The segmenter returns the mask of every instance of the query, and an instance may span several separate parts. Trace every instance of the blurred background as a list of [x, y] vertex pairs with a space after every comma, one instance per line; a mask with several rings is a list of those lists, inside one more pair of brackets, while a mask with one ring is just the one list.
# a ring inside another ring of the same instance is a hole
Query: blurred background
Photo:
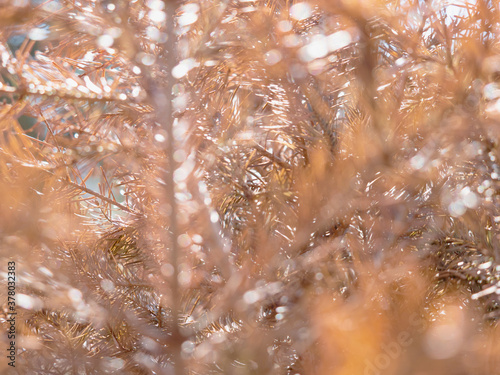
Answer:
[[497, 1], [269, 0], [178, 1], [146, 0], [0, 0], [0, 270], [4, 283], [1, 289], [0, 340], [5, 355], [9, 346], [8, 262], [16, 263], [16, 368], [4, 357], [0, 362], [1, 374], [409, 374], [499, 374], [500, 233], [499, 229], [500, 11]]

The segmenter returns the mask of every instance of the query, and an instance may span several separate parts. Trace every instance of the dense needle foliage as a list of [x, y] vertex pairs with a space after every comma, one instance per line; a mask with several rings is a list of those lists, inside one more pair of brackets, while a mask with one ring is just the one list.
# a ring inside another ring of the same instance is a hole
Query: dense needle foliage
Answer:
[[[5, 279], [8, 260], [17, 262], [17, 360], [15, 370], [0, 360], [0, 373], [61, 374], [492, 374], [500, 372], [500, 291], [499, 137], [500, 133], [500, 6], [492, 0], [311, 0], [305, 1], [265, 0], [0, 0], [0, 269]], [[1, 321], [2, 354], [8, 345], [5, 304]], [[7, 289], [1, 288], [2, 305], [7, 301]]]

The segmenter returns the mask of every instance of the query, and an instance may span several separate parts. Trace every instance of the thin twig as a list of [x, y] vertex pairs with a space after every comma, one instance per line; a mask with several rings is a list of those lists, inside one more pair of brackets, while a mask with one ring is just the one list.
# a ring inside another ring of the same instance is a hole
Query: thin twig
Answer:
[[116, 201], [105, 196], [86, 187], [73, 182], [68, 180], [64, 180], [67, 184], [71, 186], [79, 189], [104, 201], [119, 208], [123, 211], [136, 215], [141, 215], [141, 214], [123, 205]]

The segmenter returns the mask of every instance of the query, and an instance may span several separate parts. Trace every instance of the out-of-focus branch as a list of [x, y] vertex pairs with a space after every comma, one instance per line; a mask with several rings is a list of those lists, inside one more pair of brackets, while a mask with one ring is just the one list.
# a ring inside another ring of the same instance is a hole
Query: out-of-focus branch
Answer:
[[76, 188], [99, 199], [116, 207], [117, 207], [123, 211], [126, 212], [136, 215], [141, 215], [141, 214], [133, 210], [128, 207], [123, 205], [116, 201], [90, 189], [85, 186], [75, 183], [71, 181], [67, 180], [68, 181], [65, 181], [68, 185]]
[[172, 314], [174, 323], [172, 329], [172, 356], [174, 364], [174, 371], [176, 375], [186, 374], [186, 368], [182, 356], [182, 347], [183, 340], [179, 325], [180, 320], [181, 298], [179, 280], [179, 247], [177, 240], [179, 234], [178, 223], [178, 207], [175, 196], [175, 188], [174, 173], [176, 166], [174, 155], [176, 148], [174, 136], [174, 120], [173, 97], [172, 89], [175, 82], [172, 72], [177, 60], [175, 25], [175, 15], [178, 1], [172, 0], [164, 0], [166, 17], [166, 26], [167, 40], [164, 46], [163, 56], [158, 56], [157, 62], [166, 73], [164, 84], [156, 79], [149, 73], [150, 69], [145, 71], [145, 89], [155, 110], [157, 120], [166, 136], [166, 164], [163, 169], [164, 173], [162, 179], [164, 183], [164, 211], [168, 212], [169, 223], [164, 238], [165, 243], [169, 243], [169, 260], [173, 270], [169, 281], [172, 300]]
[[35, 92], [29, 91], [25, 89], [2, 85], [0, 88], [0, 93], [14, 95], [18, 95], [21, 97], [30, 96], [34, 97], [51, 98], [56, 98], [68, 100], [83, 101], [90, 103], [101, 102], [110, 102], [114, 101], [119, 102], [124, 101], [116, 97], [99, 97], [79, 96], [63, 93], [56, 90], [52, 93], [45, 93]]

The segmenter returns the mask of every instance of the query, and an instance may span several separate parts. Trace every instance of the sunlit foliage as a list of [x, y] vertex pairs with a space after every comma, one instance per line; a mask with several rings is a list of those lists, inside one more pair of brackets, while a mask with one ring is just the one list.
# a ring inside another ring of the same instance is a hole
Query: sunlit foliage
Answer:
[[[16, 370], [0, 360], [1, 373], [40, 374], [491, 374], [498, 372], [500, 353], [498, 325], [500, 285], [499, 139], [500, 129], [500, 10], [497, 2], [486, 0], [427, 1], [337, 0], [286, 1], [282, 0], [181, 1], [143, 0], [0, 0], [0, 268], [5, 276], [9, 259], [17, 262], [18, 352]], [[5, 314], [3, 310], [1, 343], [7, 346]]]

